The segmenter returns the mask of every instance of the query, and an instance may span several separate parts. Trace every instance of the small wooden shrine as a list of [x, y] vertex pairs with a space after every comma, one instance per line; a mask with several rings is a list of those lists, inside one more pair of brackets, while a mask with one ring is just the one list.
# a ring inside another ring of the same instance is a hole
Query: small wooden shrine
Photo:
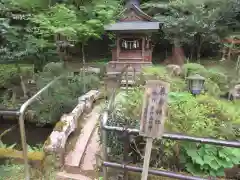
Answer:
[[147, 66], [152, 64], [152, 54], [153, 48], [151, 40], [151, 34], [154, 32], [158, 32], [160, 28], [161, 24], [145, 13], [140, 9], [140, 4], [139, 0], [128, 0], [126, 3], [125, 10], [121, 13], [121, 17], [116, 23], [105, 26], [105, 31], [112, 32], [116, 34], [116, 38], [115, 45], [112, 49], [112, 60], [108, 64], [107, 68], [107, 72], [120, 72], [128, 63], [136, 72], [140, 71], [142, 66]]

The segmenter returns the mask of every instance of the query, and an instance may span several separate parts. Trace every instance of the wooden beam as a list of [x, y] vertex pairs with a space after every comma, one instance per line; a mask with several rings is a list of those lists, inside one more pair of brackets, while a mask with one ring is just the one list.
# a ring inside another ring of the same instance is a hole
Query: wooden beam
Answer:
[[142, 54], [143, 62], [145, 59], [144, 60], [145, 53], [145, 37], [143, 37], [142, 40]]
[[116, 60], [119, 61], [120, 47], [120, 39], [118, 35], [117, 37], [117, 41], [116, 39], [117, 47]]

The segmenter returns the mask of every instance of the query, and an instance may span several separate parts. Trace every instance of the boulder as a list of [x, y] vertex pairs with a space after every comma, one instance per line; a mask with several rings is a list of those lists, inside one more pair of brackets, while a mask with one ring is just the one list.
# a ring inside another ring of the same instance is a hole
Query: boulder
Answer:
[[169, 75], [180, 76], [182, 72], [182, 68], [178, 65], [170, 64], [166, 66], [167, 71], [171, 74]]

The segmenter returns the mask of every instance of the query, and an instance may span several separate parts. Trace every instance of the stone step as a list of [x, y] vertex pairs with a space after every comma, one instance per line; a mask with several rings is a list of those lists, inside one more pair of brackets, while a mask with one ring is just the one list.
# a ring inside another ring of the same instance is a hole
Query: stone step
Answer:
[[[136, 82], [132, 80], [128, 80], [128, 84], [131, 85], [135, 84]], [[121, 84], [126, 84], [127, 82], [124, 78], [121, 82]]]
[[[129, 71], [128, 74], [129, 76], [133, 76], [135, 73], [136, 76], [142, 73], [138, 72]], [[122, 73], [120, 72], [108, 72], [107, 75], [116, 75]]]
[[80, 171], [80, 165], [83, 160], [84, 155], [91, 138], [93, 134], [100, 115], [100, 111], [101, 109], [100, 105], [94, 108], [91, 113], [87, 114], [84, 119], [85, 119], [85, 124], [83, 125], [83, 129], [81, 129], [81, 133], [76, 142], [75, 146], [72, 151], [71, 151], [67, 154], [65, 158], [65, 162], [64, 167], [67, 173], [79, 173]]
[[64, 171], [62, 172], [58, 172], [56, 178], [56, 180], [95, 180], [93, 179], [88, 177], [80, 174], [74, 174], [68, 173]]
[[[120, 86], [120, 89], [125, 90], [127, 89], [126, 86], [122, 86], [121, 88]], [[135, 88], [131, 87], [128, 87], [128, 90], [133, 90]]]

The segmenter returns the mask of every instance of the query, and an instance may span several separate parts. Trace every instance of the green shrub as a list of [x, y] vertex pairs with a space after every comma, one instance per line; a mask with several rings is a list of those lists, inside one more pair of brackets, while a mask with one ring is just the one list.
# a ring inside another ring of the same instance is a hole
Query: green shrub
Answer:
[[65, 71], [66, 73], [66, 69], [64, 67], [63, 63], [59, 62], [53, 62], [46, 64], [43, 68], [43, 73], [40, 73], [43, 74], [45, 73], [46, 75], [47, 73], [52, 76], [58, 76], [64, 73]]
[[[178, 133], [194, 136], [203, 137], [208, 137], [224, 139], [234, 139], [239, 138], [239, 130], [238, 130], [240, 119], [240, 111], [234, 103], [228, 102], [223, 100], [219, 100], [209, 95], [201, 95], [195, 98], [190, 94], [186, 92], [182, 93], [176, 92], [169, 92], [169, 102], [168, 117], [165, 124], [165, 128], [167, 132]], [[139, 128], [143, 90], [140, 87], [127, 95], [123, 93], [117, 96], [117, 102], [113, 111], [109, 118], [109, 125], [122, 126], [135, 128]], [[194, 166], [195, 162], [189, 159], [185, 151], [187, 150], [185, 144], [173, 141], [166, 140], [162, 140], [162, 143], [155, 141], [158, 145], [155, 144], [153, 148], [151, 160], [151, 166], [156, 168], [163, 167], [172, 169], [179, 168], [179, 164], [176, 164], [181, 156], [187, 157], [189, 163]], [[110, 147], [111, 153], [111, 159], [116, 160], [121, 159], [123, 155], [123, 147], [120, 134], [112, 132], [108, 134], [108, 147]], [[135, 161], [136, 156], [132, 156], [136, 153], [136, 149], [143, 154], [145, 142], [141, 137], [137, 136], [135, 137], [131, 137], [131, 142], [135, 142], [137, 144], [137, 148], [131, 145], [131, 149], [129, 153]], [[221, 166], [226, 166], [221, 164], [218, 169], [212, 169], [212, 167], [208, 167], [208, 169], [203, 172], [213, 176], [213, 172], [218, 175], [223, 173]], [[230, 160], [232, 161], [231, 165], [237, 164], [235, 160]], [[137, 161], [142, 163], [143, 159], [139, 158]], [[213, 146], [220, 152], [221, 148]], [[217, 156], [212, 155], [216, 159], [222, 159]], [[226, 155], [233, 158], [232, 154], [230, 153]], [[193, 173], [186, 168], [186, 171]], [[197, 148], [198, 144], [194, 143]]]
[[216, 138], [234, 139], [240, 135], [237, 132], [232, 126], [229, 130], [230, 124], [238, 124], [240, 116], [240, 111], [237, 106], [230, 102], [222, 100], [219, 100], [211, 96], [207, 95], [201, 95], [196, 98], [187, 93], [169, 93], [169, 119], [166, 124], [168, 130], [172, 132], [177, 132], [195, 136], [208, 136]]
[[143, 68], [143, 70], [141, 76], [142, 79], [141, 82], [150, 79], [162, 80], [169, 83], [170, 83], [171, 87], [171, 91], [176, 92], [180, 92], [186, 90], [186, 84], [184, 80], [179, 77], [171, 77], [164, 66], [152, 66], [154, 67], [149, 67]]
[[72, 111], [78, 100], [77, 100], [83, 93], [83, 83], [85, 82], [87, 91], [91, 89], [96, 89], [99, 85], [99, 80], [97, 76], [90, 74], [88, 74], [84, 77], [77, 75], [73, 77], [68, 77], [66, 71], [60, 63], [51, 63], [44, 67], [43, 72], [39, 73], [36, 78], [37, 86], [38, 90], [42, 88], [55, 77], [60, 75], [64, 75], [64, 77], [58, 80], [55, 84], [42, 94], [38, 101], [31, 106], [32, 109], [35, 113], [36, 118], [32, 120], [35, 122], [41, 124], [51, 123], [52, 124], [56, 123], [64, 113], [68, 113]]
[[[186, 91], [186, 85], [183, 77], [170, 77], [165, 68], [166, 67], [150, 67], [144, 68], [141, 77], [143, 81], [150, 79], [159, 79], [170, 83], [171, 86], [169, 96], [169, 101], [168, 116], [165, 124], [165, 128], [167, 132], [184, 134], [192, 136], [217, 138], [222, 139], [237, 140], [240, 136], [240, 110], [237, 102], [234, 103], [216, 98], [221, 94], [227, 84], [227, 78], [223, 73], [205, 69], [204, 67], [198, 64], [186, 64], [184, 68], [185, 73], [188, 69], [193, 74], [198, 73], [206, 78], [205, 86], [206, 94], [195, 97]], [[214, 176], [223, 175], [225, 168], [239, 164], [239, 158], [234, 148], [225, 148], [216, 146], [202, 145], [195, 143], [180, 143], [175, 141], [163, 140], [154, 142], [158, 144], [153, 147], [151, 160], [150, 162], [151, 166], [156, 168], [163, 167], [172, 169], [181, 168], [180, 162], [185, 158], [186, 161], [183, 165], [186, 171], [194, 174], [203, 172], [208, 176]], [[113, 111], [109, 117], [109, 125], [139, 128], [141, 112], [141, 107], [143, 95], [143, 89], [141, 86], [127, 95], [123, 93], [117, 96], [117, 102]], [[123, 146], [121, 136], [112, 132], [108, 134], [108, 147], [110, 147], [113, 160], [121, 159], [123, 155]], [[145, 145], [144, 139], [139, 136], [131, 137], [131, 149], [129, 153], [134, 161], [141, 163]], [[200, 157], [191, 156], [189, 152], [193, 151], [198, 152], [198, 149], [209, 151], [209, 147], [216, 150], [217, 154], [212, 154], [211, 158], [219, 162], [214, 165], [214, 162], [200, 162], [205, 166], [200, 168], [200, 164], [197, 161]], [[226, 158], [218, 154], [224, 151]], [[194, 166], [196, 169], [189, 169]], [[193, 146], [192, 150], [189, 146]], [[230, 160], [226, 157], [232, 158]]]
[[196, 74], [200, 74], [202, 76], [206, 77], [207, 73], [207, 69], [205, 69], [205, 67], [199, 64], [195, 63], [186, 63], [188, 64], [184, 64], [182, 68], [182, 74], [184, 78], [187, 74], [188, 73], [189, 73], [188, 75]]
[[[140, 115], [142, 100], [143, 95], [141, 89], [137, 88], [132, 91], [129, 92], [129, 94], [123, 93], [125, 92], [119, 93], [116, 97], [116, 102], [114, 105], [114, 109], [109, 116], [109, 124], [113, 126], [123, 126], [127, 125], [128, 127], [135, 128], [139, 128], [139, 124], [138, 120], [140, 119]], [[113, 155], [114, 159], [122, 159], [123, 151], [123, 146], [122, 142], [120, 138], [116, 132], [109, 132], [108, 135], [108, 147], [110, 147], [111, 151], [111, 155]]]
[[218, 96], [223, 93], [228, 91], [229, 85], [230, 83], [228, 78], [227, 75], [224, 74], [224, 72], [219, 72], [221, 71], [213, 68], [209, 69], [207, 69], [202, 65], [195, 63], [189, 63], [183, 65], [183, 69], [182, 76], [184, 77], [189, 73], [188, 75], [200, 74], [202, 76], [206, 78], [205, 85], [205, 89], [209, 94], [217, 97]]
[[[0, 165], [0, 171], [1, 177], [0, 175], [0, 180], [25, 180], [24, 171], [24, 165], [20, 164], [14, 164], [13, 162], [9, 161], [8, 161], [4, 164]], [[44, 169], [45, 170], [41, 171], [32, 167], [30, 167], [31, 180], [32, 179], [37, 180], [41, 180], [45, 179], [50, 180], [55, 180], [56, 178], [56, 174], [55, 170], [51, 167], [44, 168]]]
[[[162, 80], [166, 82], [170, 83], [171, 87], [170, 87], [172, 92], [179, 92], [186, 91], [187, 89], [187, 84], [184, 78], [182, 77], [171, 77], [169, 73], [167, 71], [165, 67], [161, 66], [155, 66], [151, 67], [147, 67], [143, 69], [141, 76], [140, 84], [144, 84], [143, 82], [146, 80], [151, 79]], [[226, 84], [223, 81], [223, 77], [219, 79], [216, 78], [217, 74], [213, 72], [212, 72], [208, 74], [208, 72], [203, 66], [199, 64], [189, 63], [190, 64], [185, 64], [183, 67], [183, 72], [189, 70], [190, 74], [194, 74], [198, 72], [201, 72], [198, 74], [202, 74], [206, 78], [205, 85], [205, 89], [207, 93], [216, 97], [220, 95], [222, 91], [221, 90], [218, 84], [219, 83], [223, 88]]]
[[215, 84], [215, 82], [208, 78], [205, 79], [204, 88], [205, 92], [212, 96], [217, 97], [219, 97], [222, 93], [221, 89], [220, 88], [216, 82]]
[[149, 67], [146, 67], [142, 69], [142, 75], [146, 77], [148, 79], [149, 76], [151, 79], [154, 78], [162, 80], [168, 82], [170, 81], [170, 77], [165, 67], [163, 66], [153, 66]]
[[[0, 67], [0, 88], [8, 88], [9, 86], [11, 87], [13, 85], [19, 85], [20, 83], [19, 74], [17, 66], [14, 64], [1, 64]], [[33, 74], [33, 68], [32, 66], [22, 65], [18, 65], [20, 66], [21, 74], [22, 76], [27, 77], [31, 77]]]
[[208, 76], [210, 80], [218, 85], [220, 90], [223, 92], [226, 92], [227, 91], [229, 87], [229, 83], [227, 75], [226, 75], [222, 72], [218, 71], [220, 70], [214, 69], [208, 69]]
[[16, 179], [23, 180], [24, 178], [24, 165], [16, 165], [8, 163], [7, 164], [1, 165], [0, 168], [0, 173], [1, 175], [0, 180], [12, 180]]

